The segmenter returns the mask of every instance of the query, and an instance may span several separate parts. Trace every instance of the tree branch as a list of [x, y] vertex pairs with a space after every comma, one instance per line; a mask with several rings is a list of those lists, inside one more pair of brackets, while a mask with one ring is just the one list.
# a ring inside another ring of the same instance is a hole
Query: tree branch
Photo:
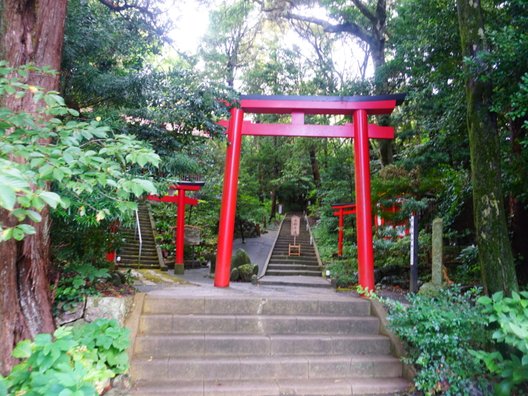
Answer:
[[[352, 0], [352, 2], [367, 19], [371, 22], [373, 26], [377, 25], [378, 20], [376, 17], [361, 0]], [[378, 5], [379, 7], [379, 2]]]
[[345, 32], [350, 34], [369, 44], [370, 45], [374, 39], [369, 33], [356, 23], [351, 22], [347, 22], [340, 24], [333, 25], [327, 21], [317, 18], [304, 16], [296, 14], [289, 12], [285, 12], [284, 16], [289, 19], [293, 19], [297, 20], [311, 23], [316, 24], [322, 27], [325, 32], [330, 33], [341, 33]]
[[126, 0], [124, 0], [122, 3], [118, 0], [117, 1], [111, 0], [99, 0], [100, 2], [111, 10], [117, 12], [125, 11], [131, 9], [139, 11], [149, 16], [149, 18], [155, 19], [155, 14], [150, 8], [150, 1], [146, 1], [146, 5], [140, 5], [137, 1], [131, 4]]

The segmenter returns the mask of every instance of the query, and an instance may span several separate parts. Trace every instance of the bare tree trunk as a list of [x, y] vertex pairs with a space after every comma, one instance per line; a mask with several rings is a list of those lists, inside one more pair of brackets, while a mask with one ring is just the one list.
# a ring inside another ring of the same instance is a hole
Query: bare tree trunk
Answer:
[[[467, 69], [466, 86], [467, 118], [471, 163], [471, 175], [473, 190], [474, 215], [478, 248], [483, 282], [488, 292], [504, 291], [508, 294], [518, 289], [514, 263], [507, 227], [501, 183], [500, 156], [499, 140], [496, 122], [490, 111], [492, 88], [490, 81]], [[462, 54], [465, 58], [474, 59], [488, 50], [485, 35], [480, 0], [457, 0], [458, 15]]]
[[[9, 241], [0, 243], [0, 273], [2, 277], [0, 284], [0, 372], [5, 375], [9, 372], [14, 362], [11, 352], [16, 342], [24, 338], [31, 337], [41, 332], [51, 332], [54, 328], [49, 291], [48, 273], [49, 261], [49, 211], [45, 209], [41, 212], [42, 222], [35, 224], [36, 234], [26, 237], [22, 242]], [[4, 34], [1, 43], [1, 52], [11, 66], [16, 67], [30, 62], [39, 67], [45, 66], [58, 71], [60, 67], [67, 4], [67, 0], [3, 0], [1, 21]], [[40, 73], [31, 73], [25, 82], [31, 85], [40, 86], [47, 90], [59, 90], [59, 76]], [[37, 105], [29, 95], [21, 99], [10, 97], [3, 100], [3, 104], [14, 111], [34, 113]], [[0, 222], [6, 225], [12, 224], [13, 220], [6, 211], [0, 211]]]

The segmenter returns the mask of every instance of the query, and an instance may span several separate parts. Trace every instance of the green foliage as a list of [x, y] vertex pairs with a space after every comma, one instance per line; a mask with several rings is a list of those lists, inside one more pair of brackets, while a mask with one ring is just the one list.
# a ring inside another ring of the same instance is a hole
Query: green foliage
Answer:
[[389, 302], [389, 326], [405, 343], [408, 354], [405, 361], [418, 367], [418, 373], [414, 380], [416, 388], [422, 391], [427, 395], [442, 394], [449, 395], [470, 395], [473, 389], [478, 388], [485, 390], [484, 384], [478, 383], [478, 376], [482, 373], [482, 368], [475, 359], [471, 359], [468, 351], [483, 345], [486, 340], [486, 333], [481, 311], [473, 303], [479, 291], [472, 290], [462, 294], [459, 287], [445, 288], [433, 297], [418, 295], [409, 295], [409, 306], [394, 302]]
[[330, 271], [330, 277], [336, 281], [336, 287], [341, 288], [347, 288], [357, 284], [358, 280], [357, 270], [356, 265], [356, 259], [347, 259], [332, 262], [326, 266], [326, 270]]
[[27, 340], [21, 341], [13, 351], [13, 356], [22, 360], [5, 379], [4, 384], [9, 394], [46, 395], [80, 395], [90, 396], [99, 394], [107, 380], [128, 370], [128, 357], [126, 350], [129, 345], [128, 330], [119, 326], [115, 320], [98, 319], [94, 322], [76, 327], [60, 327], [54, 332], [53, 337], [49, 334], [38, 334], [33, 341]]
[[230, 281], [234, 282], [239, 280], [240, 278], [240, 272], [238, 267], [234, 267], [236, 268], [232, 268], [230, 276]]
[[92, 265], [88, 264], [73, 263], [61, 268], [59, 281], [56, 286], [52, 287], [52, 292], [54, 295], [54, 311], [68, 311], [75, 307], [75, 305], [82, 301], [86, 296], [99, 294], [94, 285], [99, 281], [105, 280], [111, 277], [108, 268], [98, 268]]
[[239, 276], [239, 280], [242, 282], [250, 282], [252, 277], [255, 273], [257, 271], [258, 273], [258, 266], [248, 263], [242, 265], [238, 267]]
[[[156, 190], [151, 181], [135, 176], [131, 169], [149, 164], [157, 166], [159, 158], [150, 148], [130, 135], [113, 135], [108, 128], [95, 121], [85, 122], [67, 119], [79, 113], [66, 107], [62, 98], [55, 92], [44, 92], [37, 87], [21, 83], [17, 78], [37, 69], [27, 65], [16, 71], [6, 66], [6, 62], [0, 62], [0, 96], [20, 98], [31, 94], [34, 101], [43, 104], [34, 114], [13, 111], [7, 108], [0, 108], [0, 192], [0, 206], [10, 212], [17, 221], [14, 225], [1, 225], [1, 240], [13, 239], [21, 240], [26, 235], [34, 233], [34, 227], [26, 221], [40, 222], [41, 218], [40, 211], [47, 205], [53, 208], [62, 208], [57, 212], [68, 216], [72, 212], [82, 221], [97, 223], [106, 218], [117, 217], [136, 206], [130, 199]], [[55, 192], [47, 191], [49, 184], [53, 184]]]
[[470, 351], [474, 356], [485, 364], [490, 373], [500, 381], [495, 387], [495, 395], [511, 395], [514, 389], [528, 391], [527, 385], [528, 381], [528, 292], [512, 293], [512, 297], [505, 297], [502, 292], [497, 292], [491, 298], [486, 296], [481, 297], [476, 301], [483, 307], [482, 312], [492, 333], [493, 347], [492, 351]]
[[245, 264], [251, 264], [251, 260], [249, 256], [245, 250], [241, 249], [237, 249], [232, 259], [232, 268], [237, 268]]

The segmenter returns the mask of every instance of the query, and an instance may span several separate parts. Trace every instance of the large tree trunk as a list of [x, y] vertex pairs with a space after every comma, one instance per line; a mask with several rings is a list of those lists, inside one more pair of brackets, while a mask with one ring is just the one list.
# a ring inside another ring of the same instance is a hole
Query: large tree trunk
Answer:
[[[9, 241], [0, 243], [0, 273], [2, 281], [0, 285], [0, 372], [5, 375], [9, 372], [14, 362], [11, 352], [16, 342], [24, 338], [31, 337], [40, 332], [51, 332], [54, 328], [49, 291], [48, 273], [49, 259], [49, 211], [45, 209], [41, 212], [42, 222], [35, 224], [36, 234], [25, 238], [22, 242]], [[55, 70], [59, 70], [61, 59], [67, 0], [4, 0], [0, 9], [3, 37], [1, 44], [1, 52], [10, 65], [14, 67], [30, 63], [40, 67], [47, 66]], [[31, 85], [40, 86], [47, 90], [59, 90], [59, 76], [39, 73], [31, 73], [25, 82]], [[3, 100], [3, 105], [15, 111], [34, 112], [37, 106], [29, 95], [21, 99], [10, 97]], [[0, 211], [0, 222], [6, 225], [12, 224], [13, 220], [6, 211]]]
[[[467, 117], [471, 162], [471, 173], [473, 192], [474, 215], [478, 248], [483, 282], [488, 292], [504, 291], [508, 293], [518, 288], [513, 257], [507, 229], [501, 181], [499, 139], [495, 119], [490, 111], [492, 88], [491, 83], [471, 71], [468, 66], [466, 87]], [[463, 56], [478, 63], [478, 56], [488, 50], [485, 38], [481, 6], [479, 0], [457, 0], [458, 17], [462, 51]]]

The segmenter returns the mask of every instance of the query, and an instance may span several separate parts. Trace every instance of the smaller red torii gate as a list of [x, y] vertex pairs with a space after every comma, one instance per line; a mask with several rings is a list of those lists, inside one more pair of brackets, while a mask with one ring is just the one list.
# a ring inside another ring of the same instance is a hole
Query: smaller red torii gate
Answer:
[[356, 214], [356, 203], [341, 203], [339, 204], [334, 204], [330, 206], [335, 210], [333, 213], [334, 216], [338, 216], [338, 256], [342, 258], [343, 252], [344, 226], [344, 216], [349, 215]]
[[[405, 94], [396, 95], [323, 97], [313, 96], [288, 96], [242, 95], [239, 108], [232, 108], [229, 122], [221, 125], [227, 125], [227, 144], [224, 180], [218, 239], [218, 245], [214, 286], [219, 287], [229, 287], [234, 225], [237, 197], [240, 156], [243, 135], [265, 136], [344, 138], [354, 138], [355, 183], [357, 207], [357, 235], [359, 284], [365, 289], [374, 290], [374, 263], [372, 239], [372, 231], [369, 138], [394, 139], [394, 131], [392, 127], [369, 124], [368, 115], [390, 114], [396, 106], [403, 102]], [[305, 124], [305, 116], [314, 114], [351, 116], [353, 123], [342, 125], [313, 125]], [[243, 119], [245, 112], [259, 114], [291, 114], [291, 124], [272, 124], [254, 123]]]
[[[177, 205], [177, 228], [175, 240], [175, 247], [176, 251], [175, 258], [175, 266], [174, 270], [175, 274], [184, 274], [184, 246], [185, 224], [185, 209], [186, 205], [194, 206], [198, 204], [198, 199], [186, 197], [186, 191], [199, 191], [205, 182], [180, 181], [169, 188], [169, 194], [161, 197], [151, 194], [147, 195], [148, 200], [160, 202], [172, 203]], [[178, 195], [174, 195], [175, 191], [177, 191]]]

